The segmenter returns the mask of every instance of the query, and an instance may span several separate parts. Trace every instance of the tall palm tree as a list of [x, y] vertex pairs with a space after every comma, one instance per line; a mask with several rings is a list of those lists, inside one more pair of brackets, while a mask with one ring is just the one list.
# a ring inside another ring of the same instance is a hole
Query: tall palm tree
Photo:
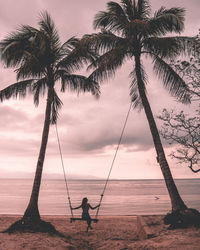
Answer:
[[46, 11], [40, 15], [39, 29], [28, 26], [23, 26], [19, 29], [0, 42], [1, 59], [7, 67], [12, 67], [16, 68], [17, 78], [17, 82], [0, 91], [0, 98], [1, 102], [12, 97], [25, 97], [29, 91], [34, 97], [34, 103], [37, 107], [39, 103], [39, 96], [47, 94], [45, 117], [41, 143], [33, 186], [32, 192], [29, 203], [22, 219], [23, 224], [28, 221], [32, 223], [41, 219], [38, 208], [38, 200], [46, 149], [49, 134], [50, 124], [55, 124], [58, 117], [58, 112], [62, 105], [62, 102], [58, 96], [55, 87], [55, 82], [60, 82], [62, 93], [67, 89], [76, 92], [91, 92], [94, 96], [98, 97], [100, 93], [98, 83], [91, 78], [73, 73], [78, 70], [87, 63], [93, 62], [97, 55], [90, 49], [80, 42], [80, 40], [74, 37], [71, 38], [62, 45], [53, 21]]
[[100, 28], [102, 32], [87, 35], [83, 38], [91, 47], [96, 49], [102, 55], [89, 67], [94, 69], [92, 77], [99, 81], [105, 80], [114, 75], [116, 70], [127, 60], [132, 60], [133, 65], [133, 69], [129, 76], [131, 78], [130, 91], [131, 99], [134, 107], [143, 107], [147, 118], [157, 155], [157, 160], [161, 168], [171, 200], [172, 207], [172, 211], [180, 210], [187, 208], [180, 196], [174, 181], [167, 161], [153, 114], [146, 93], [146, 86], [147, 80], [144, 68], [142, 62], [142, 56], [148, 57], [152, 60], [155, 73], [163, 80], [164, 86], [168, 89], [171, 94], [184, 103], [190, 103], [190, 98], [187, 86], [183, 80], [179, 76], [169, 65], [166, 60], [178, 55], [182, 52], [189, 48], [188, 43], [190, 39], [186, 37], [174, 36], [175, 37], [166, 36], [167, 33], [180, 33], [184, 27], [184, 9], [180, 8], [174, 8], [168, 9], [161, 7], [151, 18], [151, 10], [149, 0], [121, 0], [120, 4], [113, 1], [107, 3], [107, 11], [101, 11], [94, 18], [94, 29]]

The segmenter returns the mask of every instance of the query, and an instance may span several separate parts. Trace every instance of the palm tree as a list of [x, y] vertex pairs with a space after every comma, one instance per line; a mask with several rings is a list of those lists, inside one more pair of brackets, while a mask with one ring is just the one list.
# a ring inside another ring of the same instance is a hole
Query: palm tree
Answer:
[[80, 40], [74, 37], [71, 38], [63, 44], [61, 44], [58, 33], [52, 20], [46, 11], [40, 15], [39, 29], [28, 26], [23, 26], [0, 42], [0, 46], [1, 58], [7, 67], [12, 67], [16, 68], [17, 78], [17, 82], [0, 91], [0, 98], [1, 102], [12, 97], [25, 97], [29, 91], [34, 97], [34, 103], [37, 107], [39, 103], [39, 96], [47, 94], [45, 117], [41, 143], [33, 186], [32, 192], [29, 203], [22, 219], [19, 224], [27, 225], [28, 226], [38, 224], [40, 220], [40, 214], [38, 208], [38, 200], [46, 149], [49, 134], [50, 124], [56, 124], [58, 116], [58, 112], [62, 105], [62, 102], [58, 96], [55, 87], [55, 83], [59, 81], [61, 84], [61, 91], [63, 92], [67, 89], [77, 93], [82, 92], [91, 92], [94, 96], [98, 97], [100, 93], [98, 83], [91, 78], [73, 73], [78, 70], [87, 63], [93, 62], [97, 55], [90, 49], [80, 42]]
[[167, 59], [170, 59], [189, 49], [188, 43], [192, 40], [186, 37], [174, 36], [175, 37], [165, 36], [168, 33], [180, 33], [184, 27], [184, 9], [178, 8], [167, 9], [162, 7], [151, 17], [151, 10], [149, 0], [121, 0], [120, 4], [113, 1], [107, 3], [107, 11], [101, 11], [94, 18], [94, 29], [100, 28], [101, 32], [83, 36], [86, 43], [99, 52], [101, 56], [93, 63], [88, 67], [94, 69], [92, 77], [98, 81], [107, 79], [115, 74], [116, 69], [120, 68], [123, 63], [129, 59], [133, 61], [133, 69], [129, 76], [131, 78], [130, 91], [131, 100], [134, 107], [143, 107], [147, 118], [157, 155], [157, 160], [160, 166], [170, 196], [172, 207], [172, 211], [183, 210], [187, 208], [180, 196], [174, 181], [167, 161], [153, 114], [146, 93], [146, 87], [147, 79], [142, 62], [142, 56], [148, 57], [152, 60], [155, 73], [163, 80], [164, 86], [168, 89], [170, 93], [183, 103], [190, 103], [190, 98], [187, 86], [183, 80], [179, 76], [167, 63]]

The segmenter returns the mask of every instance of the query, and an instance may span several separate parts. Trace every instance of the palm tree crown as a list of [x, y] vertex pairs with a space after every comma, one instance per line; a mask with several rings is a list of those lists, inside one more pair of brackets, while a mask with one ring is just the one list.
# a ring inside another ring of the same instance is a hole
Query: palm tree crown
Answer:
[[97, 97], [100, 95], [98, 83], [93, 80], [89, 77], [75, 74], [73, 72], [80, 69], [85, 63], [92, 62], [96, 59], [96, 55], [94, 51], [81, 44], [80, 40], [74, 37], [71, 38], [62, 45], [53, 21], [47, 12], [43, 12], [41, 16], [39, 23], [40, 30], [29, 26], [21, 26], [17, 31], [12, 33], [5, 39], [0, 42], [0, 48], [1, 58], [7, 67], [16, 67], [17, 78], [18, 82], [11, 85], [0, 92], [0, 100], [2, 101], [11, 97], [25, 97], [27, 92], [27, 91], [33, 93], [35, 106], [39, 104], [39, 96], [45, 94], [48, 88], [51, 88], [53, 92], [53, 97], [51, 119], [52, 124], [57, 122], [58, 111], [62, 104], [54, 88], [56, 81], [60, 80], [61, 86], [61, 91], [65, 91], [67, 87], [70, 91], [81, 92], [89, 91]]
[[[189, 49], [191, 38], [178, 36], [172, 37], [165, 37], [166, 34], [171, 32], [180, 33], [184, 27], [184, 9], [180, 8], [174, 8], [168, 9], [161, 7], [151, 18], [151, 8], [148, 0], [121, 0], [121, 4], [112, 1], [107, 3], [107, 11], [100, 11], [95, 17], [94, 24], [94, 28], [100, 28], [101, 32], [94, 34], [85, 36], [85, 40], [100, 52], [102, 53], [102, 56], [97, 59], [90, 67], [95, 67], [96, 69], [93, 74], [94, 79], [102, 80], [106, 79], [114, 74], [116, 69], [120, 67], [126, 60], [143, 55], [150, 57], [153, 61], [155, 73], [163, 79], [164, 85], [170, 92], [174, 96], [184, 103], [190, 102], [190, 98], [187, 86], [183, 80], [166, 62], [165, 59], [170, 59]], [[137, 78], [136, 75], [136, 69], [134, 68], [130, 75], [131, 81], [130, 93], [133, 101], [136, 107], [140, 103], [140, 99], [136, 89]], [[146, 79], [145, 72], [141, 62], [140, 62], [142, 78], [140, 83], [145, 89]]]

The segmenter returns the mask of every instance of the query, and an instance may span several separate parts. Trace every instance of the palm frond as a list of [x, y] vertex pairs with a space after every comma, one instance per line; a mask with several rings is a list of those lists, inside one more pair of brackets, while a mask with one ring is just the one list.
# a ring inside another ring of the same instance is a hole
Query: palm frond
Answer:
[[47, 84], [45, 83], [47, 83], [46, 78], [43, 78], [34, 83], [33, 87], [34, 97], [34, 102], [35, 106], [38, 106], [39, 104], [39, 99], [40, 95], [44, 96], [46, 92], [47, 88]]
[[32, 27], [28, 26], [22, 26], [15, 32], [10, 33], [7, 37], [0, 42], [0, 48], [1, 60], [5, 63], [7, 67], [16, 67], [21, 64], [26, 57], [28, 52], [29, 54], [30, 52], [30, 46], [35, 35], [38, 31], [38, 30]]
[[71, 73], [77, 70], [79, 70], [85, 65], [88, 63], [93, 63], [91, 62], [95, 61], [98, 56], [98, 55], [95, 50], [86, 43], [84, 39], [82, 40], [77, 40], [76, 44], [75, 44], [73, 49], [70, 51], [68, 48], [68, 54], [61, 59], [57, 64], [56, 67], [59, 69], [64, 69], [70, 73], [71, 71]]
[[181, 33], [180, 32], [184, 30], [185, 10], [182, 8], [176, 8], [166, 9], [165, 7], [161, 7], [154, 15], [155, 16], [151, 19], [150, 19], [149, 23], [151, 27], [151, 34], [154, 35], [164, 35], [169, 32]]
[[140, 71], [141, 73], [141, 82], [139, 83], [138, 82], [136, 74], [136, 70], [134, 67], [134, 69], [129, 75], [129, 76], [131, 79], [130, 90], [130, 94], [133, 105], [134, 108], [138, 108], [140, 111], [143, 107], [142, 102], [140, 96], [138, 88], [138, 84], [143, 84], [142, 85], [142, 86], [146, 93], [146, 86], [148, 79], [147, 80], [147, 75], [142, 64], [141, 65]]
[[90, 92], [95, 96], [98, 98], [100, 95], [100, 88], [98, 83], [91, 77], [86, 77], [81, 75], [73, 74], [63, 74], [63, 72], [62, 71], [61, 80], [61, 91], [64, 92], [65, 92], [66, 88], [73, 92], [74, 92], [78, 94], [82, 92]]
[[181, 54], [190, 54], [192, 51], [193, 38], [187, 37], [148, 37], [150, 38], [146, 38], [143, 42], [144, 46], [144, 50], [149, 51], [147, 52], [152, 53], [162, 58], [171, 59], [172, 59], [180, 55]]
[[59, 110], [60, 110], [63, 104], [61, 100], [58, 96], [55, 90], [54, 89], [53, 96], [52, 108], [51, 115], [51, 124], [56, 124], [59, 114]]
[[28, 55], [28, 52], [27, 55], [26, 59], [22, 62], [21, 63], [20, 67], [17, 69], [15, 71], [17, 75], [17, 80], [30, 78], [31, 77], [35, 77], [39, 78], [44, 76], [46, 65], [45, 66], [41, 59], [40, 61], [39, 59], [41, 58], [38, 58], [33, 54]]
[[136, 18], [137, 14], [137, 11], [136, 4], [135, 0], [134, 1], [128, 0], [121, 0], [121, 4], [124, 10], [124, 12], [126, 15], [129, 21], [129, 22]]
[[127, 42], [125, 39], [118, 36], [117, 36], [111, 32], [103, 31], [104, 32], [95, 33], [90, 35], [86, 35], [83, 37], [83, 41], [84, 39], [86, 44], [87, 43], [89, 47], [91, 47], [96, 50], [99, 54], [106, 52], [110, 50], [114, 47], [121, 46], [128, 46]]
[[15, 83], [11, 85], [0, 91], [0, 98], [1, 102], [2, 102], [7, 99], [10, 99], [11, 97], [16, 98], [25, 98], [26, 95], [28, 91], [28, 93], [32, 93], [33, 91], [33, 85], [36, 80], [34, 79], [29, 79], [31, 80], [26, 80]]
[[172, 58], [178, 56], [183, 50], [181, 44], [178, 39], [177, 39], [174, 37], [161, 37], [163, 38], [157, 37], [150, 37], [146, 39], [145, 39], [143, 43], [144, 43], [144, 50], [148, 51], [149, 53], [153, 53], [158, 56], [164, 58]]
[[163, 80], [164, 85], [168, 90], [172, 96], [176, 97], [177, 99], [183, 103], [190, 103], [190, 93], [187, 85], [183, 79], [174, 71], [172, 67], [159, 57], [158, 56], [154, 56], [154, 70], [157, 75]]
[[145, 20], [149, 18], [150, 17], [151, 9], [149, 2], [149, 0], [138, 0], [137, 6], [138, 14], [138, 19], [141, 19]]
[[91, 77], [95, 80], [101, 82], [104, 80], [106, 80], [115, 75], [115, 71], [123, 64], [125, 60], [129, 55], [127, 52], [127, 48], [121, 47], [115, 47], [109, 51], [105, 53], [101, 56], [92, 64], [87, 68], [90, 69], [95, 68], [95, 69], [91, 75], [90, 77]]
[[60, 51], [63, 56], [65, 56], [71, 53], [71, 52], [76, 46], [79, 40], [79, 39], [73, 36], [64, 43], [62, 45], [60, 48]]
[[51, 44], [54, 48], [60, 47], [60, 39], [56, 27], [55, 29], [55, 25], [51, 17], [48, 13], [49, 12], [45, 11], [41, 13], [41, 17], [39, 21], [39, 25], [41, 29], [42, 33], [43, 33], [48, 37]]
[[123, 32], [125, 27], [126, 27], [127, 22], [127, 18], [122, 7], [117, 3], [112, 1], [107, 3], [107, 11], [102, 11], [98, 13], [95, 17], [93, 24], [93, 25], [95, 29], [100, 28], [104, 28], [112, 32], [113, 31], [119, 33], [119, 32]]

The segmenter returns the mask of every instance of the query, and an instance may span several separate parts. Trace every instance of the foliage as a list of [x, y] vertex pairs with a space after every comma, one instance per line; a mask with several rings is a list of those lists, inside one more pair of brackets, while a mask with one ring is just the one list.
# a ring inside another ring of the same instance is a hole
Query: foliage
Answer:
[[189, 58], [187, 57], [181, 60], [182, 59], [176, 60], [171, 60], [171, 65], [180, 76], [184, 79], [187, 84], [189, 88], [190, 94], [191, 92], [192, 101], [199, 101], [200, 99], [200, 83], [199, 85], [200, 79], [200, 32], [199, 34], [195, 36], [192, 43], [191, 44], [191, 53]]
[[[182, 53], [189, 52], [192, 39], [188, 37], [174, 36], [175, 37], [165, 36], [168, 33], [174, 32], [179, 34], [184, 29], [184, 9], [180, 8], [174, 8], [168, 9], [161, 7], [152, 17], [149, 1], [145, 0], [121, 0], [120, 4], [112, 1], [107, 3], [107, 11], [100, 11], [95, 17], [94, 24], [94, 28], [100, 28], [101, 32], [85, 36], [83, 40], [102, 55], [89, 66], [94, 69], [92, 76], [99, 81], [106, 80], [115, 74], [115, 71], [125, 62], [130, 59], [133, 59], [138, 56], [144, 56], [152, 59], [154, 72], [163, 80], [164, 85], [172, 95], [184, 103], [190, 102], [190, 97], [187, 86], [183, 80], [167, 62], [168, 59], [174, 58]], [[130, 94], [134, 106], [141, 106], [141, 102], [137, 87], [137, 82], [135, 65], [129, 76], [131, 77]], [[147, 77], [141, 61], [141, 73], [142, 81], [140, 82], [146, 90]]]
[[[150, 104], [146, 94], [147, 76], [143, 65], [142, 58], [148, 58], [152, 61], [153, 69], [171, 95], [183, 103], [190, 103], [190, 94], [188, 86], [184, 81], [168, 62], [171, 59], [175, 58], [183, 53], [190, 53], [191, 49], [190, 45], [194, 38], [179, 36], [184, 28], [184, 20], [185, 10], [181, 8], [169, 8], [161, 7], [152, 17], [151, 13], [150, 0], [122, 0], [118, 3], [113, 1], [107, 2], [107, 11], [101, 11], [95, 16], [94, 23], [94, 28], [102, 31], [89, 35], [85, 35], [82, 40], [101, 55], [88, 67], [94, 70], [91, 76], [98, 81], [106, 80], [115, 75], [116, 70], [122, 66], [127, 60], [131, 60], [132, 64], [132, 69], [129, 75], [131, 80], [130, 87], [130, 94], [133, 107], [144, 108], [146, 116], [152, 136], [157, 155], [157, 159], [161, 169], [170, 197], [172, 206], [172, 210], [181, 210], [187, 208], [179, 194], [171, 173], [164, 151], [160, 137]], [[176, 36], [170, 36], [171, 33], [179, 35]]]
[[44, 11], [39, 21], [39, 29], [28, 26], [22, 26], [16, 31], [8, 35], [5, 39], [0, 42], [0, 47], [1, 59], [4, 63], [6, 67], [12, 67], [16, 69], [17, 77], [17, 82], [0, 91], [0, 100], [1, 102], [12, 97], [26, 97], [27, 93], [33, 94], [34, 98], [34, 102], [36, 106], [39, 104], [39, 98], [47, 93], [46, 109], [42, 137], [37, 164], [35, 177], [33, 185], [32, 192], [29, 203], [22, 219], [16, 222], [9, 227], [8, 232], [18, 231], [49, 232], [57, 232], [51, 224], [41, 220], [38, 207], [38, 200], [44, 162], [49, 133], [50, 123], [53, 124], [57, 123], [58, 112], [62, 105], [62, 103], [56, 91], [55, 84], [59, 82], [61, 91], [69, 90], [77, 93], [84, 92], [91, 92], [94, 96], [99, 97], [99, 85], [94, 78], [82, 76], [74, 73], [82, 68], [85, 64], [93, 62], [98, 56], [94, 50], [88, 47], [78, 39], [74, 37], [71, 38], [63, 44], [61, 44], [58, 33], [52, 20], [48, 13]]
[[36, 106], [39, 104], [39, 98], [41, 94], [43, 97], [49, 87], [53, 92], [53, 98], [51, 120], [53, 124], [57, 122], [58, 112], [62, 105], [62, 102], [59, 98], [54, 87], [56, 82], [59, 81], [61, 85], [60, 89], [63, 93], [67, 89], [77, 93], [90, 91], [94, 95], [98, 97], [100, 93], [98, 83], [90, 77], [74, 74], [75, 71], [79, 70], [87, 63], [92, 63], [97, 58], [97, 54], [91, 48], [87, 47], [78, 39], [74, 37], [71, 38], [62, 45], [53, 21], [47, 12], [41, 14], [39, 22], [39, 29], [25, 25], [21, 26], [18, 30], [9, 34], [5, 39], [0, 42], [0, 47], [1, 59], [4, 63], [6, 67], [12, 67], [16, 68], [17, 78], [18, 82], [13, 84], [6, 88], [0, 91], [0, 101], [3, 101], [12, 97], [20, 97], [24, 98], [29, 92], [34, 95], [34, 102]]
[[[196, 173], [200, 171], [199, 165], [200, 161], [200, 110], [198, 105], [198, 109], [191, 115], [186, 114], [182, 111], [177, 113], [174, 110], [170, 111], [164, 109], [161, 115], [157, 116], [163, 121], [163, 125], [161, 131], [162, 136], [170, 143], [175, 143], [179, 146], [176, 151], [171, 153], [171, 157], [177, 159], [179, 164], [186, 164], [192, 171]], [[173, 61], [171, 61], [171, 65], [177, 72], [186, 82], [189, 88], [193, 103], [198, 102], [199, 104], [200, 96], [200, 38], [199, 33], [194, 39], [192, 46], [192, 53], [189, 59]]]
[[179, 145], [176, 151], [171, 153], [171, 157], [177, 159], [179, 164], [186, 164], [192, 171], [196, 173], [200, 171], [199, 165], [200, 163], [200, 109], [196, 110], [195, 114], [196, 115], [192, 117], [186, 114], [182, 111], [178, 113], [164, 109], [161, 115], [158, 116], [163, 122], [161, 133], [164, 139], [165, 139], [171, 144], [175, 143]]

